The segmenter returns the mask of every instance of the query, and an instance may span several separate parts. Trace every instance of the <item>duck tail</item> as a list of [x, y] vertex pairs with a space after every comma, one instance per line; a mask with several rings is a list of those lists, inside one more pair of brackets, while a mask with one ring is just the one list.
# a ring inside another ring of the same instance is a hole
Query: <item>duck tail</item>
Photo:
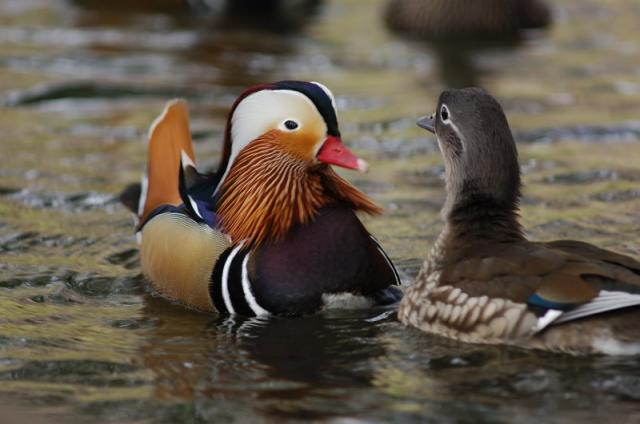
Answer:
[[[151, 213], [160, 206], [165, 205], [177, 206], [182, 204], [179, 188], [179, 183], [181, 158], [188, 157], [193, 164], [195, 160], [189, 127], [188, 109], [186, 101], [179, 99], [174, 99], [167, 103], [162, 113], [151, 125], [148, 138], [148, 154], [147, 171], [140, 185], [129, 185], [120, 196], [122, 202], [136, 214], [140, 224], [144, 224]], [[136, 196], [138, 200], [137, 207], [134, 206]]]

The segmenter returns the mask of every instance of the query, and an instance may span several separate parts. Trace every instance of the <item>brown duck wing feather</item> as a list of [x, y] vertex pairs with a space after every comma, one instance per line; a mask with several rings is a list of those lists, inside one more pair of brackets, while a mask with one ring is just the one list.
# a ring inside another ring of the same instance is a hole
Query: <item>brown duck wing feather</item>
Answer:
[[[599, 262], [559, 249], [549, 248], [547, 244], [524, 242], [496, 245], [482, 245], [464, 252], [459, 260], [448, 260], [442, 267], [408, 289], [399, 316], [401, 320], [424, 330], [466, 341], [495, 343], [523, 341], [554, 323], [565, 322], [601, 312], [600, 306], [616, 309], [638, 303], [638, 299], [610, 296], [596, 307], [586, 308], [561, 320], [562, 311], [547, 322], [539, 322], [541, 312], [531, 309], [527, 302], [535, 295], [545, 301], [570, 308], [586, 304], [597, 298], [600, 290], [593, 281], [597, 279], [613, 281], [621, 274], [630, 282], [637, 276], [624, 268], [608, 262]], [[629, 258], [602, 250], [613, 257]]]
[[[640, 275], [636, 274], [633, 267], [640, 264], [631, 258], [584, 243], [566, 241], [547, 243], [535, 243], [523, 241], [495, 246], [481, 245], [461, 255], [463, 259], [448, 262], [443, 269], [440, 280], [443, 284], [462, 285], [472, 293], [502, 296], [515, 301], [524, 302], [530, 294], [517, 285], [523, 286], [560, 301], [579, 303], [587, 301], [595, 296], [602, 281], [640, 286]], [[485, 284], [474, 284], [471, 281]]]
[[600, 248], [588, 243], [570, 240], [560, 240], [556, 241], [544, 243], [543, 244], [551, 248], [559, 250], [573, 256], [579, 256], [584, 259], [597, 262], [600, 267], [608, 269], [614, 275], [616, 279], [640, 287], [640, 262], [631, 257]]

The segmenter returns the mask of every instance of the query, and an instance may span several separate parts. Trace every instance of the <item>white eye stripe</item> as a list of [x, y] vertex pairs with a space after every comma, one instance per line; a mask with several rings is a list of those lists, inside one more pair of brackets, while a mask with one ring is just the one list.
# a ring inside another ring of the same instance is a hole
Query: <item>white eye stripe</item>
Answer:
[[463, 150], [464, 148], [464, 140], [465, 140], [463, 135], [457, 126], [450, 120], [445, 124], [452, 126], [451, 127], [463, 143], [462, 144]]
[[440, 122], [445, 125], [446, 125], [452, 129], [463, 143], [461, 144], [464, 150], [464, 137], [462, 133], [455, 123], [451, 119], [451, 113], [449, 109], [446, 104], [442, 104], [439, 113]]
[[[260, 135], [272, 128], [278, 128], [284, 131], [292, 131], [285, 129], [284, 122], [290, 119], [296, 121], [300, 127], [302, 119], [307, 119], [311, 116], [315, 116], [320, 122], [325, 122], [314, 104], [305, 94], [291, 90], [262, 90], [249, 95], [240, 102], [233, 113], [231, 124], [231, 135], [232, 143], [228, 163], [218, 184], [213, 194], [214, 196], [219, 190], [240, 151]], [[298, 111], [303, 115], [295, 119], [287, 117], [293, 111]]]

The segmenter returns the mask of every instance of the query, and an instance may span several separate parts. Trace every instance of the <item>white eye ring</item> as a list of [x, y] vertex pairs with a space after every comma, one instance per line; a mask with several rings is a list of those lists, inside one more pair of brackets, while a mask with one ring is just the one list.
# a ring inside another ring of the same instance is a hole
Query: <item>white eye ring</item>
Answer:
[[450, 122], [450, 114], [449, 110], [447, 106], [443, 104], [440, 111], [440, 116], [441, 120], [443, 123], [447, 123]]
[[286, 119], [288, 120], [283, 121], [279, 126], [281, 130], [289, 132], [292, 132], [297, 130], [301, 127], [298, 121], [293, 119]]

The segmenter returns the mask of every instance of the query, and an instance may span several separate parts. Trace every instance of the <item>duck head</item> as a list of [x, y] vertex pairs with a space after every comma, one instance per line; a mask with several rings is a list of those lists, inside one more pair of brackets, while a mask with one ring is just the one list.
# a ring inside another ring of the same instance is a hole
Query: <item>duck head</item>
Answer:
[[333, 165], [365, 172], [368, 164], [355, 155], [343, 144], [339, 132], [333, 95], [324, 85], [314, 82], [284, 81], [250, 88], [241, 95], [232, 107], [228, 120], [219, 182], [215, 192], [217, 208], [224, 229], [234, 239], [254, 246], [267, 241], [273, 241], [283, 237], [291, 226], [310, 222], [320, 207], [332, 203], [342, 203], [354, 209], [377, 214], [381, 210], [355, 188], [336, 174], [329, 165]]
[[429, 116], [420, 119], [417, 124], [436, 135], [440, 149], [445, 161], [447, 200], [442, 212], [445, 218], [457, 208], [475, 201], [486, 201], [506, 210], [516, 211], [520, 193], [520, 172], [517, 155], [517, 150], [507, 120], [500, 104], [490, 95], [480, 88], [447, 89], [440, 95], [436, 112]]
[[267, 136], [277, 139], [284, 149], [282, 153], [289, 153], [297, 159], [313, 163], [321, 162], [363, 171], [367, 171], [367, 163], [350, 152], [342, 142], [338, 126], [333, 95], [328, 88], [318, 82], [282, 81], [277, 83], [254, 86], [245, 91], [234, 103], [228, 118], [221, 169], [225, 169], [220, 181], [224, 181], [240, 152], [252, 143]]

